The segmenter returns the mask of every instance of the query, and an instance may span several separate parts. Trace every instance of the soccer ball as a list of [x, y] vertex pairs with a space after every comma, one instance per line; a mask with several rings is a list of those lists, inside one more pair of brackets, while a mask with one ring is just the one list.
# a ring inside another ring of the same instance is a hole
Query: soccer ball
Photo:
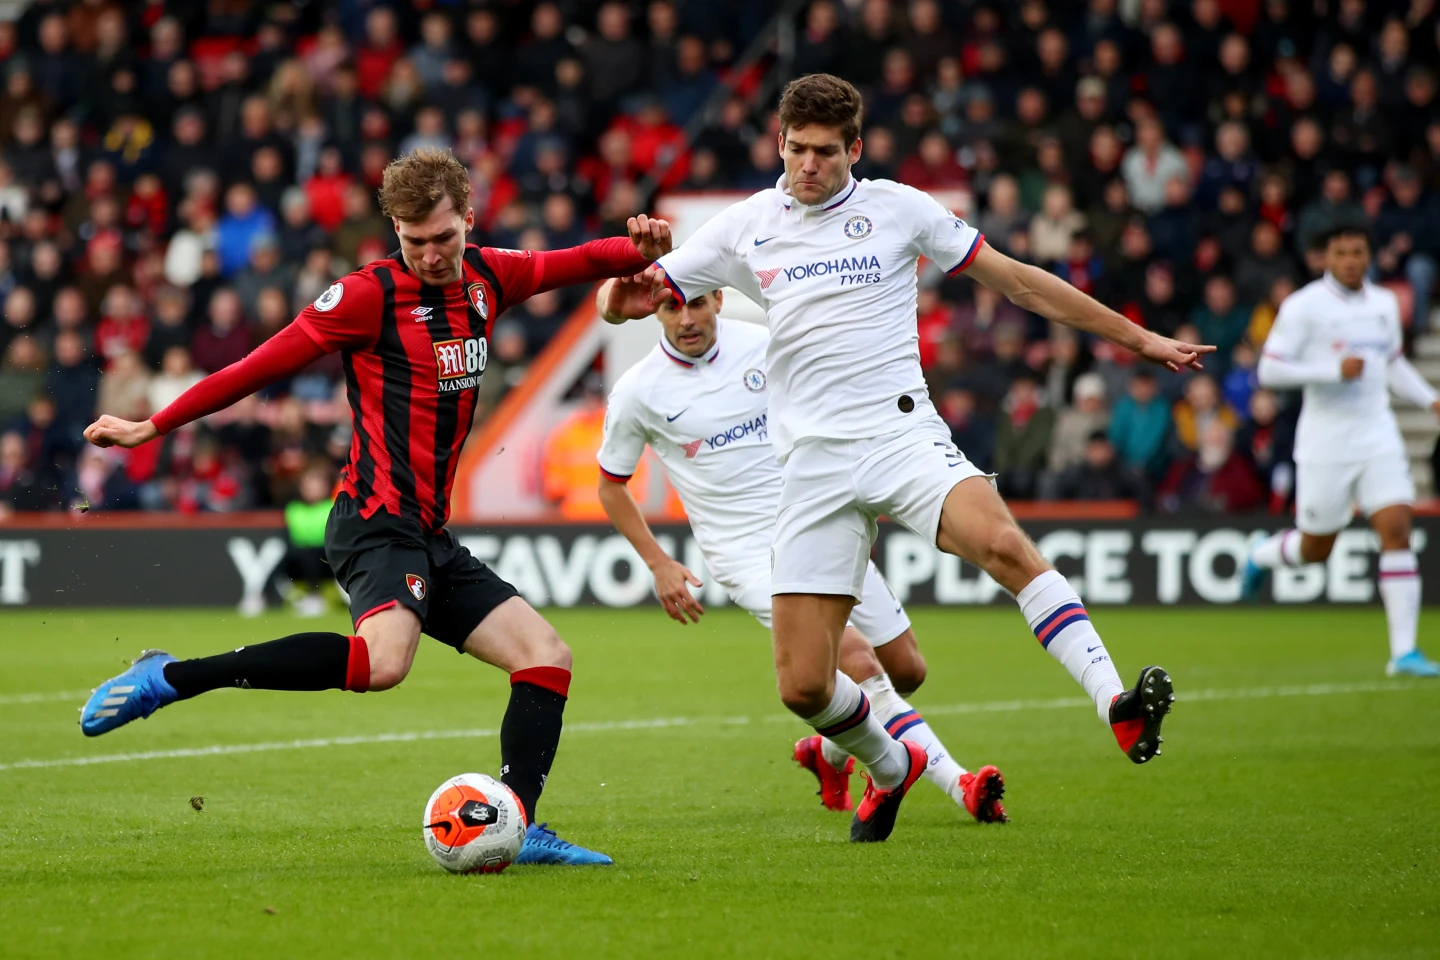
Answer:
[[432, 795], [424, 809], [423, 836], [429, 852], [442, 867], [454, 873], [499, 873], [518, 855], [524, 840], [527, 824], [523, 806], [509, 787], [485, 774], [465, 773], [447, 780]]

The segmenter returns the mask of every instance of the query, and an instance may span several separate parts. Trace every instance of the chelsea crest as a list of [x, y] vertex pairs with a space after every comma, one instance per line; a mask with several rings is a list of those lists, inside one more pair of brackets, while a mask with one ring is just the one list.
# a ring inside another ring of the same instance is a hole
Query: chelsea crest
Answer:
[[847, 238], [854, 240], [862, 239], [870, 234], [873, 228], [872, 220], [863, 215], [857, 215], [848, 219], [844, 225], [844, 233]]
[[764, 390], [767, 384], [765, 373], [761, 370], [757, 368], [750, 368], [743, 373], [742, 381], [747, 389], [752, 392], [760, 392]]

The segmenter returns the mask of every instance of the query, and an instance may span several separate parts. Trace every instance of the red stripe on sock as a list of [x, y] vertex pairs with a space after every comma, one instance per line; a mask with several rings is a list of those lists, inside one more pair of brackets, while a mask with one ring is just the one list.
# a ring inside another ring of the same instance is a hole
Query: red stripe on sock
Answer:
[[1378, 575], [1379, 579], [1414, 578], [1418, 578], [1418, 571], [1414, 570], [1397, 570], [1393, 571], [1380, 571]]
[[567, 698], [572, 675], [570, 670], [552, 666], [536, 666], [515, 671], [510, 675], [511, 685], [522, 682], [528, 683]]
[[354, 692], [367, 692], [370, 685], [370, 662], [367, 642], [360, 636], [348, 636], [350, 644], [345, 685], [346, 690]]

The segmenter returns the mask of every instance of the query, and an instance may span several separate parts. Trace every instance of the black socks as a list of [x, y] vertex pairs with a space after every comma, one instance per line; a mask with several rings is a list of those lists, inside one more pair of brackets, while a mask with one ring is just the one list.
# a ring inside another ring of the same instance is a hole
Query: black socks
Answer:
[[[305, 691], [332, 689], [364, 689], [368, 687], [369, 675], [368, 655], [364, 656], [363, 685], [359, 683], [356, 655], [364, 652], [364, 640], [335, 633], [316, 632], [298, 634], [209, 657], [174, 662], [164, 667], [165, 678], [183, 699], [223, 687]], [[352, 650], [358, 643], [360, 651]]]

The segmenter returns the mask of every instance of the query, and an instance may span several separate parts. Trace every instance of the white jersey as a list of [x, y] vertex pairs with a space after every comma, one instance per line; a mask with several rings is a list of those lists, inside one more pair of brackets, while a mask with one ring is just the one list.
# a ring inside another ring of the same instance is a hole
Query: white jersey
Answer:
[[655, 451], [686, 508], [694, 534], [713, 576], [729, 586], [744, 587], [757, 577], [753, 558], [758, 554], [766, 559], [761, 574], [768, 570], [768, 554], [780, 495], [781, 469], [770, 443], [767, 407], [770, 399], [765, 357], [769, 335], [763, 327], [742, 321], [718, 319], [716, 345], [702, 358], [686, 357], [661, 336], [659, 345], [618, 379], [610, 395], [598, 461], [603, 472], [613, 480], [626, 481], [634, 472], [647, 443]]
[[[1273, 328], [1264, 343], [1260, 372], [1261, 385], [1287, 387], [1304, 381], [1302, 411], [1298, 423], [1294, 456], [1297, 463], [1335, 463], [1356, 462], [1384, 456], [1404, 457], [1403, 441], [1389, 402], [1390, 363], [1402, 355], [1403, 342], [1398, 300], [1392, 292], [1366, 281], [1359, 291], [1350, 290], [1327, 274], [1297, 291], [1281, 303]], [[1345, 382], [1340, 373], [1341, 359], [1350, 356], [1362, 357], [1365, 362], [1362, 376]], [[1276, 375], [1292, 371], [1293, 377]]]
[[[784, 177], [777, 186], [730, 206], [701, 227], [690, 239], [658, 261], [677, 297], [683, 300], [729, 284], [765, 307], [771, 334], [768, 361], [774, 450], [783, 463], [796, 442], [805, 438], [864, 439], [900, 431], [920, 419], [911, 410], [933, 413], [920, 366], [917, 329], [917, 260], [924, 255], [952, 275], [970, 265], [984, 239], [978, 232], [924, 192], [887, 180], [854, 181], [823, 205], [804, 205], [784, 191]], [[914, 406], [899, 400], [908, 394]]]

